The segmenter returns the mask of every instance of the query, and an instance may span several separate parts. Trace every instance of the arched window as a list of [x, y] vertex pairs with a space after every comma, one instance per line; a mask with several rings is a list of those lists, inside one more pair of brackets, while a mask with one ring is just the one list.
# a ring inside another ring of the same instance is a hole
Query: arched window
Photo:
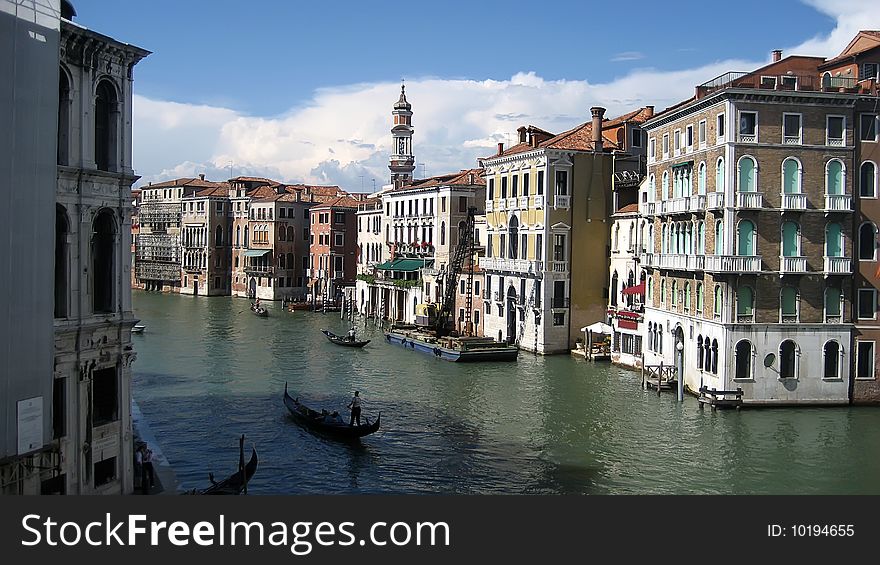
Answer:
[[713, 312], [715, 318], [720, 319], [722, 314], [723, 298], [723, 293], [722, 289], [720, 285], [716, 285], [714, 293], [714, 297]]
[[702, 315], [704, 306], [704, 299], [703, 284], [698, 282], [696, 285], [696, 310], [698, 314]]
[[749, 220], [742, 220], [737, 227], [737, 255], [742, 256], [753, 256], [756, 254], [755, 243], [755, 225]]
[[757, 167], [753, 158], [749, 157], [744, 157], [739, 160], [738, 175], [738, 192], [753, 192], [757, 191]]
[[670, 198], [669, 192], [669, 176], [668, 171], [664, 171], [662, 175], [662, 183], [661, 187], [662, 191], [661, 194], [661, 198], [665, 200]]
[[240, 240], [241, 232], [241, 226], [236, 226], [235, 246], [238, 247], [241, 245], [241, 238]]
[[677, 281], [673, 280], [671, 288], [671, 303], [673, 307], [677, 306], [678, 300], [677, 296], [678, 288]]
[[825, 72], [822, 76], [822, 84], [823, 88], [830, 88], [832, 84], [832, 76], [830, 72]]
[[286, 269], [285, 255], [282, 253], [280, 253], [277, 258], [278, 266], [279, 269], [284, 270]]
[[877, 178], [875, 163], [868, 161], [862, 163], [860, 170], [860, 196], [864, 198], [877, 198]]
[[653, 296], [653, 276], [647, 278], [646, 285], [646, 299], [650, 304], [654, 305]]
[[800, 233], [799, 226], [796, 222], [790, 221], [785, 221], [782, 226], [782, 257], [800, 257]]
[[859, 228], [859, 259], [873, 261], [876, 257], [875, 253], [876, 247], [876, 228], [873, 223], [865, 222]]
[[845, 170], [841, 161], [834, 159], [828, 162], [826, 168], [826, 194], [831, 195], [840, 195], [844, 194], [844, 176]]
[[754, 321], [754, 293], [751, 287], [743, 285], [738, 287], [736, 295], [737, 301], [737, 322], [743, 322]]
[[703, 370], [711, 373], [712, 361], [712, 355], [710, 341], [707, 335], [704, 342], [704, 353]]
[[217, 226], [215, 233], [215, 245], [216, 247], [220, 247], [222, 246], [223, 236], [223, 231], [222, 226]]
[[648, 201], [653, 202], [657, 200], [656, 187], [656, 179], [654, 174], [652, 173], [649, 180]]
[[841, 355], [840, 346], [837, 341], [832, 340], [827, 342], [826, 342], [823, 348], [824, 368], [823, 378], [840, 378], [840, 363]]
[[825, 310], [825, 321], [839, 323], [841, 320], [841, 297], [842, 299], [841, 289], [836, 287], [827, 287], [824, 294]]
[[705, 225], [704, 221], [700, 220], [697, 224], [697, 254], [701, 255], [705, 255]]
[[101, 80], [97, 87], [95, 101], [94, 131], [95, 135], [94, 141], [95, 161], [97, 169], [107, 171], [117, 170], [116, 132], [118, 111], [116, 90], [109, 80]]
[[840, 224], [833, 222], [826, 225], [826, 242], [825, 255], [829, 257], [843, 257], [843, 243], [842, 230]]
[[509, 251], [508, 256], [513, 259], [518, 258], [518, 220], [515, 216], [511, 216], [508, 226], [508, 239]]
[[54, 284], [54, 318], [65, 318], [68, 314], [69, 275], [68, 268], [68, 239], [70, 231], [68, 217], [64, 207], [56, 204], [55, 239]]
[[703, 370], [703, 366], [704, 348], [703, 339], [702, 335], [698, 335], [697, 344], [697, 367], [699, 370]]
[[660, 304], [661, 308], [665, 307], [666, 303], [666, 283], [665, 279], [661, 279], [660, 290]]
[[292, 253], [288, 253], [287, 256], [287, 269], [291, 270], [295, 268], [294, 254]]
[[295, 240], [295, 231], [293, 226], [288, 226], [287, 229], [287, 233], [286, 237], [287, 241], [292, 242]]
[[667, 236], [667, 226], [665, 223], [662, 225], [661, 240], [661, 253], [668, 253]]
[[706, 166], [705, 162], [701, 162], [698, 169], [698, 195], [706, 195]]
[[801, 174], [799, 162], [794, 158], [788, 158], [783, 161], [783, 183], [782, 190], [784, 194], [799, 194], [802, 192], [801, 187]]
[[717, 339], [713, 339], [711, 349], [712, 347], [712, 358], [711, 371], [713, 374], [717, 374], [718, 356], [718, 344]]
[[66, 72], [62, 68], [59, 71], [59, 96], [58, 119], [57, 162], [60, 165], [68, 165], [69, 149], [70, 109], [71, 101], [69, 80]]
[[244, 246], [247, 247], [249, 243], [249, 236], [248, 238], [249, 231], [249, 227], [245, 225], [244, 234]]
[[440, 244], [441, 245], [445, 245], [446, 241], [446, 226], [445, 221], [441, 223]]
[[278, 240], [281, 241], [285, 241], [286, 237], [286, 231], [284, 227], [280, 227], [277, 231], [278, 231]]
[[715, 255], [723, 255], [723, 241], [724, 237], [723, 230], [723, 220], [718, 219], [715, 223]]
[[788, 322], [798, 322], [798, 292], [796, 288], [791, 286], [784, 286], [780, 292], [781, 320], [783, 323]]
[[780, 378], [796, 378], [798, 374], [798, 349], [796, 343], [791, 340], [784, 340], [780, 347]]
[[103, 209], [96, 215], [93, 226], [91, 251], [92, 255], [92, 272], [93, 312], [114, 312], [115, 295], [114, 290], [116, 276], [115, 259], [116, 226], [112, 211], [108, 209]]
[[724, 157], [717, 159], [716, 166], [715, 192], [723, 193], [725, 189], [725, 174]]
[[752, 376], [752, 346], [750, 340], [741, 340], [736, 344], [735, 353], [735, 373], [734, 378], [739, 379], [750, 379]]
[[689, 282], [686, 281], [684, 291], [684, 308], [686, 311], [690, 309], [691, 303], [691, 287]]

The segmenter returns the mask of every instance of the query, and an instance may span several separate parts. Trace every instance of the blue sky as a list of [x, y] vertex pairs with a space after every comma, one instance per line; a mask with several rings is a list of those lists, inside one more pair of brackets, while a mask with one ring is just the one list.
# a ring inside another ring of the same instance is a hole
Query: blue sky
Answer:
[[[153, 51], [135, 70], [135, 168], [148, 181], [204, 172], [218, 180], [232, 173], [265, 174], [283, 180], [335, 183], [354, 190], [386, 182], [389, 112], [403, 76], [415, 111], [415, 156], [423, 165], [416, 173], [438, 174], [475, 165], [475, 160], [525, 122], [558, 131], [588, 120], [590, 105], [605, 105], [613, 115], [647, 103], [661, 109], [691, 94], [693, 86], [727, 70], [747, 70], [768, 61], [770, 50], [835, 56], [859, 28], [880, 28], [880, 3], [869, 0], [741, 0], [720, 10], [707, 2], [490, 2], [449, 0], [442, 2], [349, 2], [160, 0], [144, 1], [74, 0], [79, 24]], [[744, 26], [740, 14], [750, 14]]]

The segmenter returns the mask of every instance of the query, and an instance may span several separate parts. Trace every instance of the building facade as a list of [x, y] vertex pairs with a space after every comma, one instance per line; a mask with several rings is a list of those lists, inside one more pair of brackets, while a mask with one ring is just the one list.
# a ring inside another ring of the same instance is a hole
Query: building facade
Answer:
[[217, 183], [218, 187], [204, 189], [181, 200], [181, 224], [179, 237], [181, 249], [180, 255], [182, 265], [179, 284], [180, 294], [186, 294], [208, 296], [231, 295], [232, 255], [232, 224], [231, 203], [228, 196], [229, 186], [225, 183]]
[[317, 204], [310, 209], [311, 220], [310, 231], [310, 301], [327, 305], [339, 301], [345, 288], [354, 287], [357, 271], [358, 242], [357, 237], [357, 212], [359, 201], [349, 197], [341, 197], [324, 204]]
[[648, 247], [641, 263], [647, 269], [644, 343], [645, 363], [675, 365], [691, 392], [705, 386], [722, 390], [743, 389], [743, 402], [776, 404], [841, 403], [848, 402], [852, 323], [852, 219], [854, 123], [854, 95], [823, 88], [817, 70], [823, 58], [782, 56], [776, 51], [772, 63], [751, 73], [729, 73], [697, 87], [695, 96], [643, 124], [649, 136], [648, 181], [641, 212], [650, 222], [643, 237]]

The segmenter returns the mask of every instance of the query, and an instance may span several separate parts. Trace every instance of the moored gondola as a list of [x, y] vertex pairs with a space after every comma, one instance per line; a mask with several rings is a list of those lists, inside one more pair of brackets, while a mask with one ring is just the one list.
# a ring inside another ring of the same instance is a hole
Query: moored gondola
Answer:
[[350, 425], [346, 422], [336, 413], [319, 412], [312, 409], [299, 402], [298, 398], [291, 397], [285, 384], [283, 400], [291, 415], [300, 425], [310, 430], [340, 439], [356, 439], [376, 432], [380, 426], [381, 412], [374, 422], [360, 425]]
[[214, 480], [213, 473], [209, 473], [209, 479], [213, 485], [201, 490], [195, 490], [191, 494], [208, 495], [236, 495], [244, 493], [246, 494], [247, 484], [255, 473], [258, 465], [258, 456], [255, 448], [252, 448], [252, 453], [249, 461], [245, 465], [243, 448], [244, 440], [244, 436], [241, 436], [240, 443], [240, 453], [239, 470], [231, 475], [227, 478], [219, 482]]
[[337, 335], [327, 330], [321, 329], [322, 333], [328, 338], [328, 340], [335, 344], [347, 347], [352, 347], [359, 348], [363, 347], [372, 340], [351, 340], [344, 336]]

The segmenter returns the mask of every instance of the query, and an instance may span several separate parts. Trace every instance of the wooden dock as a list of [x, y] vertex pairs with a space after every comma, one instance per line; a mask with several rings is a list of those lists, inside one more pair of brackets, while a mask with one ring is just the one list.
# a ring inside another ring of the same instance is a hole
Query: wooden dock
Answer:
[[718, 390], [704, 386], [700, 388], [699, 399], [701, 410], [705, 404], [709, 404], [712, 409], [721, 408], [734, 408], [739, 409], [743, 403], [743, 388], [738, 388], [735, 390]]
[[661, 391], [676, 391], [678, 382], [677, 379], [677, 372], [674, 366], [670, 365], [665, 365], [661, 363], [660, 365], [649, 365], [643, 366], [642, 375], [642, 387], [657, 390], [658, 396]]

